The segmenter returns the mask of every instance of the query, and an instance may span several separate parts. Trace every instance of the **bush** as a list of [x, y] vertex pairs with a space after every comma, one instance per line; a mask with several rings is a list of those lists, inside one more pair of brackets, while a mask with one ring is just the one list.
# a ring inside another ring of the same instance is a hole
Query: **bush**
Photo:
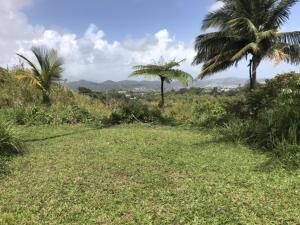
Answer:
[[114, 124], [128, 123], [139, 122], [148, 123], [163, 122], [164, 120], [159, 110], [151, 109], [146, 105], [140, 102], [141, 101], [129, 100], [125, 100], [127, 101], [122, 101], [122, 102], [116, 110], [112, 113], [110, 117], [106, 119], [105, 124], [116, 125]]
[[[265, 85], [260, 86], [257, 90], [247, 93], [244, 100], [233, 102], [232, 105], [228, 104], [228, 109], [237, 109], [235, 113], [231, 113], [232, 117], [236, 118], [234, 121], [226, 123], [226, 125], [220, 130], [226, 139], [231, 140], [244, 142], [250, 145], [272, 151], [277, 156], [285, 158], [299, 158], [300, 134], [300, 75], [293, 72], [280, 75], [271, 80], [267, 81]], [[243, 107], [238, 106], [239, 104]]]
[[296, 108], [286, 105], [280, 105], [273, 109], [268, 110], [261, 118], [256, 121], [252, 123], [252, 135], [250, 140], [258, 146], [268, 149], [272, 149], [276, 148], [277, 143], [285, 140], [292, 144], [296, 143], [300, 144], [300, 127], [299, 118], [300, 120], [299, 112]]
[[192, 117], [188, 122], [189, 125], [195, 126], [203, 128], [214, 128], [212, 127], [223, 125], [228, 119], [228, 115], [224, 107], [219, 103], [217, 99], [213, 98], [211, 98], [206, 100], [206, 101], [199, 104], [194, 108]]
[[22, 152], [23, 148], [23, 145], [21, 141], [17, 136], [13, 129], [7, 124], [5, 124], [2, 122], [0, 122], [0, 154], [13, 154]]
[[7, 119], [11, 121], [11, 120], [18, 125], [38, 125], [61, 124], [74, 124], [92, 122], [95, 118], [88, 112], [75, 105], [65, 107], [46, 107], [42, 106], [22, 107], [17, 108], [12, 111], [8, 112], [13, 115], [7, 115]]
[[[248, 91], [245, 94], [241, 93], [236, 100], [228, 104], [227, 103], [228, 110], [232, 113], [237, 117], [244, 119], [257, 119], [263, 116], [268, 110], [281, 103], [288, 103], [287, 99], [283, 99], [283, 94], [296, 93], [298, 92], [300, 87], [299, 84], [300, 78], [300, 74], [293, 72], [278, 75], [274, 78], [270, 80], [266, 80], [266, 83], [263, 85], [259, 85], [256, 90]], [[293, 100], [298, 99], [294, 97]]]
[[54, 119], [53, 117], [47, 109], [42, 107], [32, 106], [34, 107], [30, 107], [24, 108], [26, 107], [20, 107], [15, 110], [15, 123], [19, 125], [40, 125], [49, 124], [53, 123]]
[[234, 119], [225, 124], [217, 131], [219, 131], [218, 133], [222, 135], [226, 142], [227, 141], [238, 143], [243, 143], [248, 142], [249, 139], [251, 134], [250, 130], [251, 128], [250, 124], [246, 121], [241, 120], [237, 119]]
[[61, 123], [73, 124], [84, 123], [89, 122], [94, 120], [94, 119], [90, 114], [90, 113], [82, 109], [77, 106], [73, 106], [70, 108], [62, 112], [63, 114], [61, 119], [60, 120]]

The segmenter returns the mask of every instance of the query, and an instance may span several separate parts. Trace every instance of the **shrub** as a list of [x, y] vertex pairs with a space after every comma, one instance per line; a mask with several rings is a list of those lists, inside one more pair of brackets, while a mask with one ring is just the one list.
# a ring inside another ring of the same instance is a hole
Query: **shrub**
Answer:
[[227, 140], [242, 141], [250, 145], [272, 151], [279, 157], [290, 158], [299, 158], [300, 134], [300, 75], [293, 72], [280, 75], [271, 80], [267, 81], [265, 85], [260, 86], [257, 90], [247, 93], [244, 100], [240, 101], [241, 107], [237, 107], [239, 101], [233, 101], [232, 105], [229, 104], [228, 109], [232, 109], [236, 108], [238, 112], [231, 115], [237, 119], [227, 123], [221, 130], [221, 132]]
[[7, 118], [10, 121], [12, 117], [15, 123], [19, 125], [38, 125], [61, 124], [74, 124], [92, 122], [95, 118], [88, 112], [75, 105], [65, 107], [61, 106], [55, 107], [45, 107], [41, 106], [23, 107], [19, 107], [13, 110]]
[[72, 107], [62, 112], [63, 114], [60, 122], [62, 123], [73, 124], [84, 123], [92, 121], [94, 119], [90, 114], [90, 113], [82, 109], [75, 105], [76, 106], [70, 106]]
[[194, 108], [192, 117], [188, 122], [190, 125], [205, 128], [214, 128], [212, 127], [223, 125], [228, 119], [228, 115], [224, 107], [219, 103], [217, 99], [213, 98], [209, 99], [206, 100], [206, 101], [199, 104]]
[[300, 144], [300, 125], [299, 120], [300, 118], [299, 109], [286, 105], [279, 105], [272, 109], [268, 110], [261, 118], [256, 121], [252, 123], [252, 138], [250, 140], [258, 146], [268, 149], [272, 149], [276, 148], [277, 143], [285, 140], [290, 143], [296, 143]]
[[53, 117], [47, 109], [42, 107], [34, 106], [32, 107], [20, 107], [18, 108], [14, 111], [15, 115], [15, 123], [19, 125], [40, 125], [49, 124], [53, 123], [54, 119]]
[[110, 117], [106, 119], [105, 124], [110, 124], [114, 125], [115, 124], [128, 123], [139, 122], [148, 123], [163, 122], [164, 120], [159, 110], [151, 109], [146, 105], [140, 102], [141, 101], [129, 100], [124, 100], [111, 115]]
[[93, 94], [93, 91], [91, 89], [83, 87], [78, 87], [78, 91], [80, 94], [89, 95]]
[[237, 100], [237, 103], [241, 106], [239, 110], [235, 111], [237, 116], [244, 118], [255, 119], [259, 118], [267, 112], [270, 109], [279, 103], [287, 103], [286, 99], [283, 98], [283, 94], [291, 92], [293, 93], [299, 91], [299, 86], [300, 74], [293, 72], [289, 72], [291, 73], [286, 73], [278, 75], [274, 78], [270, 80], [266, 80], [266, 82], [264, 85], [260, 85], [256, 90], [246, 92], [245, 96], [243, 100]]
[[13, 154], [22, 152], [23, 148], [23, 145], [21, 141], [17, 136], [13, 129], [7, 124], [5, 124], [2, 122], [0, 122], [0, 154]]
[[250, 137], [251, 134], [250, 129], [250, 124], [246, 121], [241, 120], [237, 119], [234, 119], [225, 124], [219, 129], [218, 130], [219, 132], [217, 133], [221, 134], [225, 141], [228, 141], [238, 143], [244, 143], [248, 141]]

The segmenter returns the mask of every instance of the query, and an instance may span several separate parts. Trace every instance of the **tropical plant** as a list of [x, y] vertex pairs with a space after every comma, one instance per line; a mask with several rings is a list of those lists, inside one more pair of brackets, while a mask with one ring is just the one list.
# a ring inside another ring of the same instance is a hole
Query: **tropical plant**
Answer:
[[0, 67], [0, 84], [2, 84], [6, 82], [8, 79], [9, 81], [9, 73], [8, 69], [3, 69], [5, 68]]
[[300, 31], [292, 32], [280, 32], [283, 24], [289, 19], [290, 10], [299, 0], [221, 0], [222, 8], [209, 13], [204, 20], [202, 27], [203, 30], [212, 29], [218, 30], [215, 32], [202, 34], [197, 37], [195, 43], [195, 48], [197, 52], [193, 64], [197, 65], [203, 63], [202, 71], [199, 76], [201, 79], [208, 75], [221, 71], [238, 64], [241, 60], [250, 58], [249, 68], [250, 78], [250, 88], [253, 89], [256, 87], [257, 68], [264, 59], [268, 59], [275, 60], [276, 65], [282, 61], [294, 64], [300, 63]]
[[15, 132], [8, 123], [4, 123], [0, 121], [0, 155], [5, 154], [10, 154], [19, 153], [23, 150], [23, 146], [24, 147], [22, 142], [17, 136]]
[[103, 121], [105, 125], [113, 125], [125, 123], [133, 123], [137, 122], [148, 123], [161, 123], [166, 122], [166, 118], [163, 118], [163, 117], [160, 110], [150, 108], [146, 103], [145, 105], [142, 101], [136, 100], [123, 100], [117, 108], [117, 109], [113, 111], [111, 115], [105, 120]]
[[179, 67], [184, 60], [178, 61], [173, 60], [171, 61], [166, 63], [162, 63], [143, 65], [139, 65], [134, 67], [134, 71], [130, 76], [130, 77], [137, 76], [143, 76], [147, 78], [159, 77], [161, 82], [161, 101], [159, 105], [160, 107], [164, 107], [164, 82], [166, 82], [170, 83], [174, 79], [186, 85], [191, 81], [193, 80], [193, 77], [189, 74], [188, 73], [178, 69], [174, 68]]
[[63, 60], [58, 55], [57, 51], [53, 49], [50, 50], [46, 48], [42, 47], [34, 47], [31, 49], [37, 60], [40, 68], [27, 58], [20, 54], [16, 54], [23, 59], [28, 63], [31, 68], [30, 72], [27, 70], [19, 71], [17, 75], [17, 79], [29, 81], [33, 85], [42, 91], [43, 97], [43, 104], [50, 104], [50, 99], [49, 95], [50, 95], [51, 86], [54, 82], [58, 81], [62, 78], [63, 66]]

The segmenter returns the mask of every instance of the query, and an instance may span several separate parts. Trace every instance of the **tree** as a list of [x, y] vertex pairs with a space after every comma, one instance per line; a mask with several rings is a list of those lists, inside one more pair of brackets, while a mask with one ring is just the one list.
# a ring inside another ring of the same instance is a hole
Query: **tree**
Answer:
[[89, 95], [93, 94], [93, 91], [91, 89], [84, 87], [78, 87], [78, 91], [80, 94]]
[[243, 59], [249, 60], [250, 89], [255, 89], [257, 80], [257, 69], [262, 61], [265, 59], [275, 60], [276, 64], [282, 61], [294, 64], [300, 63], [300, 32], [280, 32], [282, 26], [289, 18], [290, 10], [299, 0], [222, 0], [218, 2], [223, 3], [221, 8], [208, 14], [203, 22], [202, 30], [215, 29], [218, 31], [200, 35], [196, 38], [195, 47], [197, 54], [194, 59], [193, 65], [203, 64], [202, 71], [198, 78], [202, 79], [204, 77], [226, 69], [237, 64]]
[[146, 78], [159, 77], [161, 82], [161, 101], [159, 105], [160, 107], [164, 107], [164, 83], [166, 82], [170, 82], [175, 79], [182, 83], [187, 85], [193, 78], [191, 75], [181, 70], [175, 68], [180, 66], [181, 64], [184, 60], [178, 61], [173, 60], [167, 63], [150, 64], [146, 65], [140, 65], [133, 67], [134, 71], [130, 76], [130, 77], [137, 76], [143, 76]]
[[39, 66], [35, 65], [34, 63], [24, 56], [20, 54], [16, 54], [26, 61], [30, 67], [32, 71], [17, 74], [17, 78], [21, 80], [26, 80], [36, 87], [42, 91], [43, 99], [43, 103], [49, 105], [50, 103], [50, 99], [49, 94], [50, 96], [51, 85], [55, 82], [59, 81], [62, 77], [63, 69], [63, 60], [58, 55], [57, 51], [53, 49], [50, 50], [43, 47], [34, 47], [31, 49], [34, 55], [38, 62]]

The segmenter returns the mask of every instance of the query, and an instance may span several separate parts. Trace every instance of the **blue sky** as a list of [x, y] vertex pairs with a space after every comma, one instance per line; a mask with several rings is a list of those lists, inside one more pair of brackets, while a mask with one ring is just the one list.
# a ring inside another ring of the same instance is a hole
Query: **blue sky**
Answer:
[[[39, 24], [56, 29], [67, 29], [79, 35], [83, 34], [87, 26], [92, 23], [95, 24], [106, 33], [108, 40], [119, 40], [128, 37], [141, 37], [147, 34], [156, 32], [162, 29], [166, 29], [178, 39], [186, 42], [193, 41], [195, 36], [201, 32], [200, 28], [202, 19], [210, 8], [215, 2], [215, 0], [36, 0], [35, 4], [25, 10], [30, 22], [34, 24]], [[292, 12], [290, 21], [286, 25], [286, 29], [300, 29], [300, 6], [299, 4], [294, 7]]]
[[[194, 55], [193, 44], [195, 37], [202, 32], [200, 28], [202, 20], [216, 2], [215, 0], [8, 0], [0, 0], [0, 49], [0, 65], [12, 64], [18, 62], [14, 52], [20, 52], [30, 57], [30, 46], [35, 45], [45, 45], [52, 48], [57, 48], [66, 61], [65, 70], [65, 77], [70, 80], [86, 79], [96, 81], [127, 79], [133, 65], [152, 62], [158, 60], [161, 56], [168, 60], [175, 58], [179, 59], [188, 58], [182, 68], [186, 70], [195, 76], [200, 72], [200, 66], [194, 67], [190, 65]], [[299, 68], [283, 64], [274, 68], [273, 62], [265, 62], [259, 69], [259, 78], [268, 78], [282, 72], [293, 70], [299, 70]], [[300, 30], [300, 4], [298, 3], [293, 9], [288, 23], [284, 26], [282, 30]], [[242, 63], [237, 67], [215, 75], [214, 77], [234, 76], [247, 78], [248, 71], [246, 63]]]
[[193, 41], [195, 36], [200, 33], [201, 20], [214, 2], [213, 0], [118, 0], [41, 0], [37, 0], [35, 4], [31, 7], [27, 8], [26, 13], [31, 23], [46, 25], [47, 27], [57, 29], [67, 29], [81, 36], [84, 32], [90, 23], [96, 24], [100, 29], [105, 31], [109, 41], [120, 40], [129, 37], [137, 38], [142, 37], [147, 34], [152, 34], [162, 29], [166, 29], [178, 39], [186, 42]]

